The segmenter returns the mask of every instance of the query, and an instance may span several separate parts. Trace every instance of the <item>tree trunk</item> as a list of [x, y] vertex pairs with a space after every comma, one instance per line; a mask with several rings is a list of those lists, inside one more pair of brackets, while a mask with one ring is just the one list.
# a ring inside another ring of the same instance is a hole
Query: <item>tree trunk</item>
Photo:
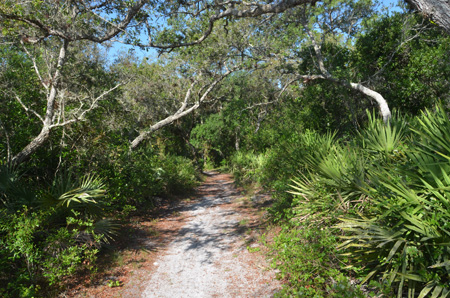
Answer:
[[39, 135], [34, 138], [27, 146], [14, 156], [11, 161], [13, 165], [18, 165], [24, 161], [40, 147], [44, 144], [47, 139], [49, 138], [53, 123], [53, 118], [55, 111], [55, 103], [58, 91], [59, 84], [61, 75], [61, 69], [65, 62], [66, 54], [69, 42], [64, 40], [60, 49], [57, 63], [55, 72], [52, 79], [52, 84], [49, 93], [47, 97], [47, 105], [46, 109], [45, 118], [40, 117], [43, 126]]
[[307, 24], [304, 24], [304, 27], [311, 40], [317, 57], [319, 68], [322, 74], [323, 75], [301, 76], [299, 78], [311, 79], [315, 79], [319, 78], [326, 79], [331, 81], [348, 87], [358, 91], [370, 97], [376, 101], [379, 107], [381, 116], [382, 116], [384, 122], [387, 123], [391, 117], [391, 113], [388, 105], [386, 101], [382, 95], [377, 92], [362, 85], [358, 83], [354, 83], [344, 80], [340, 80], [332, 76], [328, 71], [325, 65], [321, 50], [321, 46], [317, 43], [313, 33], [309, 29]]
[[409, 3], [416, 9], [422, 13], [425, 17], [430, 18], [447, 32], [447, 34], [450, 34], [450, 0], [404, 0]]
[[382, 117], [384, 122], [387, 123], [391, 117], [391, 113], [387, 103], [383, 96], [377, 92], [362, 85], [358, 83], [349, 83], [351, 87], [352, 88], [374, 99], [377, 103], [379, 107], [380, 113]]
[[50, 134], [50, 129], [48, 126], [44, 126], [38, 136], [37, 136], [23, 149], [17, 154], [13, 157], [11, 161], [13, 165], [17, 165], [23, 162], [40, 147], [44, 144], [44, 142], [49, 138]]
[[346, 81], [340, 80], [330, 77], [326, 78], [327, 79], [334, 82], [335, 82], [353, 89], [358, 91], [373, 99], [377, 102], [379, 109], [380, 114], [384, 122], [387, 123], [391, 117], [391, 113], [388, 105], [387, 102], [381, 94], [377, 92], [358, 83], [354, 83]]
[[174, 122], [174, 121], [179, 119], [189, 114], [199, 107], [199, 104], [195, 104], [195, 105], [181, 113], [177, 113], [166, 118], [160, 121], [153, 125], [148, 129], [142, 132], [132, 141], [130, 146], [131, 150], [133, 150], [138, 147], [141, 143], [143, 141], [150, 135], [154, 132]]
[[296, 78], [301, 79], [306, 81], [310, 81], [320, 79], [328, 80], [334, 83], [356, 90], [373, 99], [377, 102], [379, 109], [381, 115], [384, 122], [387, 123], [391, 117], [391, 113], [387, 102], [381, 94], [367, 87], [366, 87], [359, 83], [354, 83], [343, 80], [338, 79], [333, 77], [327, 73], [327, 75], [301, 75]]

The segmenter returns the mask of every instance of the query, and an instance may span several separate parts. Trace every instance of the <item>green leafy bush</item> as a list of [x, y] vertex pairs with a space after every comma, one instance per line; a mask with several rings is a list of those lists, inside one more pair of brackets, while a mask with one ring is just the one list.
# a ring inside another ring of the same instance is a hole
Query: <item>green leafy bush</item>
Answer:
[[68, 218], [67, 223], [69, 225], [77, 224], [75, 228], [70, 230], [64, 227], [59, 229], [50, 235], [46, 240], [44, 247], [45, 256], [42, 261], [42, 267], [43, 275], [48, 281], [50, 285], [60, 284], [64, 277], [70, 276], [74, 274], [78, 271], [85, 268], [92, 271], [96, 269], [94, 265], [100, 246], [99, 244], [104, 235], [96, 235], [94, 230], [92, 221], [80, 221], [73, 218]]
[[102, 243], [110, 240], [115, 234], [117, 226], [111, 221], [104, 218], [103, 200], [105, 199], [106, 189], [101, 179], [89, 175], [79, 179], [73, 179], [68, 175], [57, 176], [52, 185], [45, 189], [27, 189], [26, 193], [33, 194], [27, 200], [21, 199], [23, 191], [15, 191], [24, 187], [19, 175], [14, 171], [8, 169], [0, 172], [0, 177], [9, 177], [6, 182], [2, 178], [1, 198], [6, 207], [0, 209], [0, 294], [4, 297], [34, 297], [42, 295], [39, 291], [50, 286], [57, 287], [63, 282], [64, 278], [82, 270], [95, 270], [95, 260]]
[[192, 161], [184, 157], [173, 155], [165, 155], [156, 151], [150, 146], [131, 152], [124, 149], [108, 150], [109, 156], [99, 157], [98, 163], [92, 167], [92, 171], [99, 173], [100, 176], [106, 177], [105, 182], [108, 187], [108, 202], [110, 209], [119, 211], [128, 206], [145, 206], [149, 208], [155, 207], [155, 197], [164, 196], [185, 192], [190, 190], [197, 185], [199, 178], [199, 174]]
[[347, 253], [353, 260], [355, 266], [361, 265], [367, 268], [365, 280], [380, 277], [397, 290], [398, 297], [402, 297], [406, 289], [407, 297], [424, 297], [428, 295], [432, 297], [446, 297], [450, 292], [448, 287], [450, 272], [450, 251], [447, 246], [450, 241], [450, 215], [447, 210], [450, 206], [450, 178], [448, 172], [450, 159], [446, 157], [449, 140], [445, 137], [450, 130], [450, 122], [442, 107], [437, 107], [435, 112], [427, 111], [417, 120], [421, 124], [413, 130], [422, 138], [420, 144], [411, 144], [406, 152], [408, 162], [393, 167], [389, 162], [371, 169], [371, 182], [368, 186], [366, 195], [370, 195], [372, 207], [358, 218], [343, 218], [339, 227], [349, 233], [340, 247], [346, 249]]
[[277, 267], [280, 271], [278, 277], [287, 283], [277, 296], [285, 297], [366, 297], [359, 288], [351, 285], [350, 280], [343, 275], [340, 270], [340, 262], [337, 257], [336, 245], [337, 243], [337, 238], [331, 230], [321, 227], [313, 225], [309, 225], [305, 223], [299, 226], [290, 227], [286, 226], [275, 238], [272, 247], [273, 265]]
[[264, 154], [256, 154], [252, 151], [248, 152], [237, 151], [232, 157], [229, 163], [229, 169], [233, 175], [236, 182], [241, 184], [256, 183], [261, 182], [261, 176], [263, 173], [262, 168], [263, 168], [267, 158]]

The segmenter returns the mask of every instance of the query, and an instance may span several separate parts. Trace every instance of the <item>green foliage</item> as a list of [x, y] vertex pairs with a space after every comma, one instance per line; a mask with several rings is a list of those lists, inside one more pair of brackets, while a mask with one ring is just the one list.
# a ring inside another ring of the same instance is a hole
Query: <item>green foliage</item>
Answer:
[[[6, 208], [0, 208], [0, 231], [0, 266], [3, 272], [0, 279], [4, 291], [0, 293], [6, 297], [32, 297], [38, 295], [38, 288], [50, 286], [59, 286], [64, 278], [85, 269], [95, 270], [94, 263], [101, 244], [110, 240], [114, 237], [117, 227], [112, 221], [103, 218], [104, 212], [101, 206], [106, 191], [101, 180], [93, 176], [86, 176], [79, 181], [75, 181], [67, 177], [57, 177], [49, 191], [34, 191], [29, 188], [26, 193], [32, 193], [31, 200], [25, 200], [17, 190], [24, 187], [23, 178], [15, 171], [3, 165], [0, 174], [2, 180], [1, 195]], [[8, 271], [12, 274], [5, 275]]]
[[[449, 97], [449, 41], [437, 28], [425, 24], [420, 16], [403, 12], [377, 17], [371, 1], [345, 0], [300, 7], [272, 15], [269, 22], [246, 18], [218, 20], [211, 36], [199, 46], [175, 49], [154, 63], [138, 63], [131, 53], [110, 64], [90, 41], [71, 41], [59, 83], [50, 82], [55, 73], [58, 46], [62, 37], [46, 36], [42, 42], [31, 44], [26, 42], [42, 33], [18, 19], [28, 17], [76, 39], [86, 35], [99, 36], [116, 25], [133, 2], [107, 1], [93, 10], [103, 18], [91, 18], [86, 5], [76, 5], [78, 13], [72, 14], [73, 3], [57, 7], [49, 1], [7, 1], [0, 4], [3, 44], [0, 48], [0, 213], [0, 296], [29, 297], [42, 295], [39, 286], [53, 285], [80, 270], [95, 270], [94, 260], [102, 244], [112, 240], [118, 227], [107, 215], [125, 220], [134, 212], [153, 208], [160, 199], [189, 191], [198, 183], [198, 172], [190, 158], [201, 159], [212, 166], [226, 163], [239, 183], [255, 183], [274, 191], [275, 203], [269, 210], [273, 220], [288, 224], [274, 244], [275, 259], [281, 266], [281, 276], [291, 284], [282, 293], [307, 297], [357, 297], [361, 295], [341, 273], [335, 246], [339, 244], [345, 260], [361, 279], [393, 288], [400, 297], [408, 289], [408, 296], [445, 296], [448, 290], [448, 224], [450, 155], [448, 115], [441, 106], [412, 120], [395, 115], [387, 126], [365, 110], [375, 105], [356, 92], [329, 80], [295, 80], [295, 76], [322, 74], [311, 40], [312, 34], [319, 43], [327, 71], [337, 80], [360, 82], [383, 95], [391, 106], [415, 115], [441, 98], [445, 107]], [[193, 18], [189, 17], [196, 7], [182, 1], [150, 2], [134, 18], [126, 32], [115, 37], [139, 45], [138, 33], [146, 23], [153, 41], [165, 44], [198, 39], [210, 24], [208, 20], [215, 8], [212, 0]], [[241, 63], [243, 68], [220, 83], [196, 111], [164, 131], [156, 133], [144, 147], [130, 153], [128, 144], [140, 131], [178, 110], [190, 85], [196, 81], [188, 106], [194, 103], [216, 75]], [[48, 140], [19, 171], [2, 163], [26, 146], [39, 132], [42, 125], [36, 114], [44, 115], [47, 111], [46, 96], [58, 84], [55, 119], [62, 122], [72, 119], [92, 103], [92, 110], [80, 121], [61, 127], [55, 122]], [[88, 102], [119, 82], [128, 82], [112, 95], [95, 102]], [[344, 236], [329, 227], [337, 223], [339, 216]], [[166, 26], [152, 20], [167, 20]]]
[[396, 150], [398, 149], [401, 144], [400, 143], [403, 139], [407, 124], [406, 117], [401, 117], [398, 113], [394, 113], [394, 115], [387, 124], [383, 123], [381, 119], [377, 119], [374, 114], [367, 113], [368, 119], [367, 127], [360, 132], [360, 137], [363, 144], [363, 149], [383, 154], [387, 158], [394, 155]]
[[62, 283], [64, 277], [70, 276], [82, 269], [95, 270], [94, 263], [97, 257], [99, 250], [99, 244], [104, 235], [95, 233], [93, 221], [82, 221], [68, 217], [67, 224], [73, 226], [75, 223], [77, 227], [70, 230], [65, 227], [59, 229], [52, 234], [46, 239], [46, 243], [44, 247], [45, 257], [42, 263], [43, 276], [47, 279], [50, 285]]
[[108, 280], [108, 286], [111, 288], [115, 287], [119, 287], [122, 286], [121, 282], [118, 280]]
[[21, 177], [18, 170], [13, 169], [9, 164], [3, 163], [0, 162], [0, 201], [3, 206], [11, 212], [13, 212], [21, 208], [25, 205], [28, 206], [35, 206], [37, 203], [36, 194], [30, 189], [30, 185], [25, 181]]
[[266, 158], [264, 154], [256, 154], [253, 152], [247, 152], [237, 151], [233, 156], [229, 163], [229, 169], [233, 175], [236, 182], [240, 184], [248, 184], [252, 182], [260, 183], [262, 182], [261, 178], [262, 168], [266, 162]]
[[421, 137], [420, 145], [422, 154], [426, 154], [433, 155], [438, 161], [448, 161], [450, 154], [450, 145], [449, 141], [450, 137], [450, 128], [448, 116], [446, 111], [440, 103], [435, 108], [435, 110], [426, 110], [422, 112], [421, 116], [418, 120], [419, 129], [413, 128], [412, 130]]
[[35, 212], [24, 207], [24, 210], [13, 214], [2, 211], [0, 223], [0, 245], [2, 253], [0, 255], [0, 266], [2, 270], [1, 279], [2, 290], [0, 292], [3, 297], [35, 297], [43, 284], [58, 285], [63, 282], [64, 278], [84, 269], [95, 270], [94, 263], [99, 249], [99, 245], [102, 234], [94, 234], [93, 221], [77, 220], [73, 218], [67, 218], [67, 227], [53, 228], [51, 221], [53, 211]]
[[448, 98], [449, 83], [448, 79], [449, 71], [449, 49], [448, 36], [442, 35], [440, 29], [426, 22], [419, 14], [399, 13], [393, 13], [388, 16], [384, 16], [370, 23], [367, 31], [356, 41], [354, 55], [351, 60], [357, 67], [359, 74], [363, 77], [376, 74], [373, 78], [376, 90], [389, 100], [390, 107], [399, 109], [403, 112], [415, 115], [419, 114], [422, 109], [429, 108], [439, 99]]
[[184, 157], [178, 156], [166, 156], [159, 159], [159, 164], [164, 171], [161, 178], [163, 182], [163, 187], [164, 193], [169, 194], [181, 194], [187, 192], [191, 190], [198, 185], [199, 177], [194, 166], [192, 161]]
[[99, 156], [99, 163], [91, 169], [106, 177], [108, 177], [105, 182], [108, 186], [109, 204], [112, 208], [120, 210], [128, 205], [137, 207], [141, 206], [153, 207], [157, 196], [167, 196], [173, 194], [179, 194], [191, 190], [197, 183], [199, 179], [198, 174], [193, 162], [184, 157], [173, 155], [168, 155], [160, 154], [151, 147], [143, 148], [131, 153], [127, 152], [119, 147], [116, 151], [111, 150], [108, 155]]
[[449, 241], [450, 230], [448, 229], [449, 215], [447, 211], [450, 201], [448, 190], [450, 186], [450, 179], [447, 174], [448, 162], [439, 150], [446, 150], [448, 141], [444, 136], [450, 125], [448, 117], [442, 107], [437, 107], [434, 112], [426, 111], [418, 120], [419, 125], [413, 129], [422, 139], [423, 144], [411, 145], [406, 152], [411, 162], [393, 168], [389, 162], [371, 170], [372, 182], [367, 190], [372, 206], [367, 214], [356, 218], [343, 218], [339, 227], [350, 233], [341, 247], [347, 249], [349, 255], [354, 261], [355, 266], [371, 264], [367, 269], [365, 280], [379, 276], [395, 288], [400, 298], [406, 289], [408, 297], [414, 297], [417, 293], [421, 298], [427, 295], [445, 297], [450, 290], [446, 287], [449, 275], [447, 260], [450, 256], [450, 251], [446, 248]]
[[[420, 296], [445, 297], [448, 293], [448, 262], [450, 250], [446, 248], [450, 240], [448, 226], [450, 219], [447, 210], [450, 205], [450, 179], [448, 173], [449, 165], [447, 131], [450, 126], [450, 122], [446, 113], [439, 105], [433, 112], [425, 111], [420, 118], [410, 121], [415, 125], [411, 128], [420, 139], [420, 143], [411, 141], [417, 138], [407, 138], [408, 129], [404, 117], [395, 116], [387, 126], [369, 117], [369, 124], [357, 137], [355, 142], [348, 142], [345, 146], [335, 140], [326, 154], [307, 155], [303, 158], [309, 169], [301, 177], [293, 180], [291, 192], [294, 196], [290, 206], [285, 212], [293, 222], [303, 225], [308, 222], [327, 231], [334, 231], [329, 227], [335, 224], [340, 217], [340, 223], [335, 226], [346, 232], [331, 246], [337, 246], [341, 252], [340, 257], [350, 260], [350, 265], [346, 268], [362, 274], [362, 283], [372, 280], [382, 280], [381, 285], [386, 285], [394, 290], [398, 297], [405, 295], [412, 297]], [[292, 235], [280, 241], [285, 246], [296, 236]], [[306, 272], [300, 267], [292, 272]], [[292, 291], [304, 286], [293, 285]], [[306, 260], [299, 262], [303, 267]]]
[[231, 138], [234, 130], [222, 114], [213, 114], [207, 118], [207, 120], [201, 125], [196, 126], [191, 133], [192, 144], [197, 148], [202, 150], [203, 152], [204, 159], [210, 160], [214, 164], [220, 164], [221, 159], [233, 150]]
[[101, 205], [106, 193], [104, 182], [98, 177], [87, 175], [78, 182], [73, 181], [69, 174], [57, 176], [50, 191], [42, 195], [42, 204], [47, 207], [55, 207], [56, 209], [77, 210], [90, 217], [101, 217], [102, 213], [102, 207]]
[[[450, 240], [448, 226], [450, 219], [447, 210], [450, 206], [449, 147], [447, 138], [450, 122], [444, 108], [438, 105], [433, 111], [427, 110], [414, 120], [395, 114], [388, 125], [368, 114], [367, 127], [361, 130], [353, 140], [338, 140], [333, 135], [321, 136], [313, 132], [296, 138], [291, 150], [284, 142], [277, 150], [269, 151], [262, 167], [253, 167], [259, 172], [258, 179], [264, 176], [270, 164], [270, 153], [281, 165], [285, 160], [282, 149], [288, 148], [286, 155], [294, 160], [299, 172], [291, 182], [290, 197], [282, 194], [275, 197], [277, 201], [270, 210], [274, 220], [286, 219], [286, 227], [275, 240], [275, 262], [282, 273], [281, 277], [289, 280], [289, 286], [284, 289], [284, 295], [296, 295], [326, 297], [335, 295], [329, 291], [334, 283], [329, 280], [308, 280], [309, 274], [325, 264], [330, 265], [330, 257], [349, 263], [345, 269], [338, 266], [329, 271], [333, 279], [347, 270], [358, 277], [361, 283], [369, 283], [376, 287], [374, 295], [388, 288], [387, 295], [415, 297], [445, 297], [449, 291], [448, 286], [450, 250], [446, 248]], [[312, 240], [322, 241], [325, 248], [319, 249]], [[285, 179], [281, 170], [278, 175], [281, 182]], [[344, 234], [339, 235], [335, 228], [339, 228]], [[324, 255], [310, 255], [324, 251]], [[321, 260], [320, 265], [312, 261]], [[286, 165], [279, 169], [289, 169]], [[314, 247], [308, 252], [308, 246]]]
[[340, 262], [337, 257], [336, 247], [337, 237], [330, 230], [317, 226], [305, 224], [295, 227], [285, 227], [276, 237], [272, 246], [273, 263], [280, 271], [278, 274], [280, 279], [288, 283], [277, 296], [281, 297], [366, 297], [359, 288], [351, 285], [350, 280], [343, 275], [340, 271]]

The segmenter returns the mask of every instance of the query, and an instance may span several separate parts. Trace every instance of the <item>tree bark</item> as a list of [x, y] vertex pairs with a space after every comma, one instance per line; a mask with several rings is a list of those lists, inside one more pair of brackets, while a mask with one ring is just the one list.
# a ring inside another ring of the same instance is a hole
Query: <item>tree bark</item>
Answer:
[[35, 137], [28, 145], [12, 158], [11, 162], [13, 165], [17, 165], [23, 162], [40, 147], [41, 147], [44, 142], [49, 138], [51, 129], [47, 126], [44, 126], [38, 136]]
[[438, 25], [444, 29], [448, 35], [450, 32], [450, 0], [404, 0], [413, 6], [417, 10], [422, 13], [425, 17], [430, 18]]
[[380, 113], [384, 122], [387, 123], [391, 117], [391, 113], [387, 103], [383, 96], [377, 92], [362, 85], [358, 83], [351, 83], [351, 82], [347, 84], [349, 84], [351, 88], [360, 92], [370, 97], [376, 101], [379, 107]]
[[52, 84], [49, 93], [47, 97], [47, 105], [46, 110], [45, 117], [39, 119], [42, 119], [42, 128], [40, 133], [23, 149], [13, 157], [11, 161], [14, 166], [21, 163], [24, 161], [48, 140], [52, 127], [55, 110], [55, 103], [58, 91], [57, 92], [59, 84], [61, 75], [61, 69], [65, 62], [66, 54], [69, 42], [64, 40], [62, 45], [60, 49], [57, 63], [56, 70], [52, 78]]
[[156, 123], [146, 130], [142, 132], [131, 142], [131, 146], [130, 147], [132, 150], [136, 148], [147, 138], [154, 132], [174, 122], [174, 121], [179, 119], [189, 114], [199, 107], [200, 105], [201, 104], [197, 103], [181, 113], [175, 114], [168, 117]]

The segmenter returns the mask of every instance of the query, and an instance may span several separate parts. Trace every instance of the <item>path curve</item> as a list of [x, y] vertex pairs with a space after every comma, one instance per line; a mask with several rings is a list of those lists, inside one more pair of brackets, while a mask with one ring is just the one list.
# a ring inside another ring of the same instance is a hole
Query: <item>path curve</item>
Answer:
[[240, 194], [233, 186], [232, 182], [228, 176], [214, 172], [208, 172], [208, 178], [200, 190], [203, 195], [197, 202], [186, 207], [181, 211], [187, 218], [186, 223], [180, 230], [177, 236], [167, 247], [154, 264], [156, 267], [145, 286], [142, 297], [148, 298], [159, 297], [184, 297], [188, 298], [217, 297], [272, 297], [279, 287], [279, 282], [275, 280], [275, 273], [250, 261], [251, 257], [244, 241], [244, 236], [240, 230], [240, 223], [242, 216], [234, 204], [240, 198]]

